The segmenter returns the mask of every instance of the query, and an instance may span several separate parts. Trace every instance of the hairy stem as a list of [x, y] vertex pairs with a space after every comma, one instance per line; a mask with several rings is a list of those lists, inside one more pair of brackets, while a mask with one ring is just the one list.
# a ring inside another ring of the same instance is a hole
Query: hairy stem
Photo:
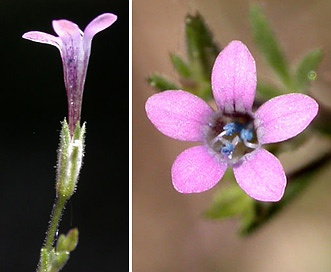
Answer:
[[53, 208], [50, 219], [48, 230], [46, 234], [45, 241], [43, 248], [41, 250], [40, 259], [38, 265], [37, 272], [46, 272], [59, 271], [59, 269], [53, 268], [50, 264], [50, 253], [52, 252], [55, 238], [57, 234], [58, 227], [66, 202], [68, 198], [64, 196], [58, 196], [55, 200], [53, 207]]
[[53, 208], [50, 221], [48, 230], [46, 236], [44, 248], [48, 249], [46, 250], [51, 250], [54, 243], [54, 238], [55, 238], [59, 223], [61, 219], [62, 213], [67, 199], [61, 196], [56, 198]]

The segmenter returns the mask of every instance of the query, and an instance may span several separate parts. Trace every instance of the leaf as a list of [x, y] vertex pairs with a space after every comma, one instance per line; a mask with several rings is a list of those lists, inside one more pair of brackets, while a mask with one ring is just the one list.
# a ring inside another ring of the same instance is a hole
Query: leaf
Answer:
[[195, 76], [194, 80], [199, 80], [199, 78], [206, 79], [210, 80], [210, 76], [213, 64], [220, 50], [214, 41], [213, 36], [211, 32], [206, 25], [204, 20], [200, 14], [196, 13], [195, 15], [187, 15], [185, 21], [186, 48], [188, 57], [189, 63], [194, 71]]
[[242, 191], [240, 187], [235, 183], [224, 187], [217, 191], [212, 203], [211, 207], [206, 210], [204, 214], [207, 218], [214, 219], [240, 218], [241, 224], [241, 231], [245, 230], [247, 226], [251, 225], [255, 218], [254, 205], [255, 201]]
[[170, 54], [170, 57], [173, 65], [176, 70], [181, 77], [185, 78], [189, 78], [192, 74], [192, 72], [189, 65], [185, 62], [182, 58], [175, 54]]
[[154, 88], [158, 89], [159, 91], [172, 90], [176, 90], [181, 89], [178, 87], [173, 83], [161, 76], [160, 75], [152, 74], [147, 79], [148, 83]]
[[285, 86], [290, 87], [291, 85], [291, 81], [289, 68], [284, 55], [270, 26], [269, 25], [267, 20], [259, 6], [255, 5], [251, 5], [250, 10], [250, 18], [251, 24], [254, 40], [260, 50], [266, 59], [266, 60], [280, 78]]
[[314, 49], [306, 54], [302, 59], [298, 65], [295, 75], [296, 84], [297, 88], [297, 91], [302, 91], [307, 88], [308, 83], [311, 81], [316, 79], [316, 74], [315, 70], [316, 70], [323, 56], [323, 53], [321, 49]]
[[71, 229], [67, 234], [67, 235], [62, 234], [60, 235], [56, 245], [56, 252], [69, 252], [73, 251], [76, 247], [78, 243], [78, 239], [79, 233], [77, 228], [73, 228], [75, 229]]

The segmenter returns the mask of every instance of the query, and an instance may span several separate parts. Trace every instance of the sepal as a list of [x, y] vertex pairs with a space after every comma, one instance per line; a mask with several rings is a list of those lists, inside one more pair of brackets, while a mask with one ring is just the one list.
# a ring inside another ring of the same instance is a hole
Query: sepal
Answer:
[[82, 164], [84, 154], [84, 150], [85, 124], [85, 122], [81, 128], [78, 122], [73, 135], [71, 136], [68, 124], [65, 119], [62, 124], [62, 128], [60, 136], [60, 145], [58, 151], [58, 157], [56, 187], [57, 195], [63, 197], [67, 199], [71, 197], [75, 190], [78, 180], [79, 174]]

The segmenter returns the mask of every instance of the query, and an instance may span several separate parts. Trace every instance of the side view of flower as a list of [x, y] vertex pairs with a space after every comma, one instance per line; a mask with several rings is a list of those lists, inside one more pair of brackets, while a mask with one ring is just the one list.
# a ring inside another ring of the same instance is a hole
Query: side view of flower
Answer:
[[260, 201], [278, 201], [282, 198], [286, 185], [286, 176], [283, 168], [279, 160], [262, 146], [267, 144], [280, 142], [291, 138], [302, 132], [312, 121], [318, 113], [318, 105], [316, 101], [307, 95], [295, 93], [278, 96], [267, 101], [254, 112], [252, 108], [255, 96], [257, 82], [255, 61], [247, 47], [241, 41], [231, 41], [221, 52], [216, 59], [212, 70], [211, 83], [213, 94], [217, 107], [216, 111], [200, 98], [190, 93], [180, 90], [169, 90], [151, 96], [147, 101], [145, 107], [148, 118], [160, 132], [175, 139], [185, 141], [195, 141], [203, 144], [185, 150], [178, 156], [173, 164], [171, 172], [173, 184], [176, 190], [182, 193], [197, 193], [205, 191], [215, 186], [222, 178], [227, 168], [232, 167], [237, 183], [251, 197]]
[[53, 27], [58, 37], [45, 33], [37, 31], [26, 32], [23, 36], [23, 38], [37, 42], [49, 44], [56, 46], [60, 51], [63, 65], [64, 79], [68, 103], [68, 122], [64, 119], [62, 126], [58, 151], [57, 176], [56, 179], [56, 196], [50, 221], [44, 244], [41, 250], [37, 271], [44, 272], [51, 271], [55, 272], [61, 270], [69, 259], [70, 254], [77, 246], [79, 233], [77, 228], [70, 230], [67, 235], [60, 234], [57, 238], [58, 227], [65, 205], [74, 193], [76, 189], [84, 155], [85, 141], [85, 123], [80, 125], [82, 103], [84, 86], [91, 49], [91, 45], [94, 35], [112, 25], [117, 19], [116, 15], [109, 13], [104, 13], [97, 17], [89, 23], [83, 33], [75, 23], [67, 20], [53, 20]]
[[68, 120], [70, 132], [72, 137], [77, 123], [80, 121], [82, 101], [84, 87], [88, 64], [90, 55], [92, 39], [96, 34], [112, 25], [117, 19], [116, 15], [109, 13], [105, 13], [100, 15], [90, 22], [85, 29], [84, 32], [73, 22], [66, 20], [55, 20], [52, 22], [54, 30], [58, 35], [58, 37], [43, 32], [35, 31], [28, 32], [23, 35], [23, 38], [37, 42], [53, 45], [57, 47], [60, 51], [63, 65], [65, 88], [66, 88], [68, 103]]

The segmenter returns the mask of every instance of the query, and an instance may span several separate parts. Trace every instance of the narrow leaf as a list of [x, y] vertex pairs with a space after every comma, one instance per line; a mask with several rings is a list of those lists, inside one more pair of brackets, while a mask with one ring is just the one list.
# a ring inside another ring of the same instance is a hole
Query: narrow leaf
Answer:
[[189, 60], [190, 65], [192, 65], [196, 72], [201, 78], [206, 79], [210, 79], [211, 70], [216, 57], [220, 51], [213, 39], [213, 35], [205, 23], [204, 19], [202, 17], [198, 12], [194, 15], [187, 15], [185, 21], [185, 29], [186, 39], [187, 53]]
[[240, 218], [241, 223], [241, 231], [245, 229], [255, 220], [255, 216], [254, 205], [255, 201], [243, 192], [236, 183], [229, 185], [222, 188], [218, 191], [213, 200], [213, 202], [210, 208], [206, 210], [204, 215], [208, 218], [213, 219]]
[[181, 77], [186, 78], [190, 77], [192, 74], [192, 72], [189, 66], [182, 58], [175, 54], [171, 54], [170, 57], [173, 65], [176, 70]]
[[62, 234], [60, 235], [56, 245], [56, 252], [69, 252], [73, 251], [76, 247], [78, 243], [78, 237], [79, 233], [77, 228], [73, 228], [75, 229], [71, 229], [67, 234], [67, 235]]
[[295, 76], [296, 81], [297, 91], [303, 91], [307, 86], [309, 82], [316, 79], [316, 70], [323, 56], [323, 53], [321, 49], [314, 49], [305, 55], [298, 65]]
[[266, 59], [269, 64], [274, 70], [286, 86], [291, 86], [291, 81], [289, 69], [286, 59], [269, 24], [267, 20], [262, 11], [258, 5], [251, 5], [250, 12], [250, 16], [251, 26], [253, 34], [254, 40], [260, 50]]
[[160, 91], [171, 90], [176, 90], [181, 89], [178, 87], [173, 83], [161, 76], [160, 75], [152, 74], [147, 79], [148, 83], [154, 88], [155, 88]]

